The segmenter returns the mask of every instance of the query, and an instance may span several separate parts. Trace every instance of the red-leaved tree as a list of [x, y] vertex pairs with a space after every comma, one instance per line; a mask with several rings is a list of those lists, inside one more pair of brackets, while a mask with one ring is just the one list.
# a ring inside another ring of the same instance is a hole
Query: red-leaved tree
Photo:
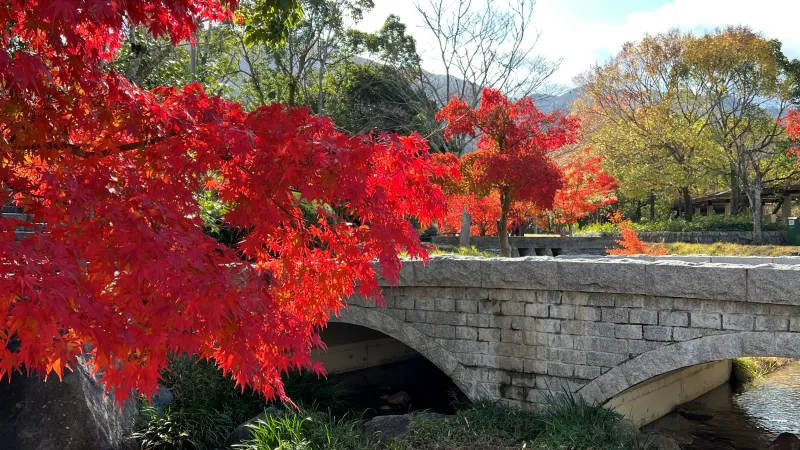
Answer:
[[[323, 370], [311, 363], [310, 350], [320, 343], [317, 332], [352, 293], [380, 297], [373, 260], [379, 260], [382, 275], [393, 281], [398, 277], [400, 249], [415, 257], [427, 257], [407, 216], [429, 222], [444, 212], [444, 195], [430, 180], [442, 173], [430, 159], [426, 142], [416, 135], [349, 136], [336, 131], [330, 119], [278, 104], [247, 112], [239, 105], [207, 94], [197, 85], [142, 90], [106, 67], [121, 44], [123, 24], [137, 25], [177, 43], [191, 39], [199, 20], [228, 20], [231, 13], [220, 0], [9, 0], [0, 5], [0, 140], [2, 199], [24, 207], [38, 225], [6, 217], [0, 223], [0, 377], [16, 370], [59, 375], [84, 353], [122, 402], [132, 388], [151, 395], [170, 355], [188, 353], [211, 359], [241, 385], [248, 385], [268, 397], [284, 395], [280, 375], [293, 368]], [[211, 188], [231, 210], [225, 217], [228, 226], [246, 231], [246, 238], [230, 249], [204, 234], [197, 194]], [[319, 205], [316, 224], [304, 221], [300, 201]], [[15, 238], [14, 228], [24, 225], [32, 232]]]
[[564, 183], [555, 196], [553, 207], [546, 213], [551, 219], [552, 223], [561, 227], [568, 226], [571, 235], [573, 225], [580, 219], [588, 216], [604, 206], [615, 203], [617, 200], [614, 192], [617, 187], [616, 180], [602, 169], [602, 156], [592, 156], [590, 149], [586, 149], [582, 152], [571, 154], [568, 161], [562, 168], [564, 176]]
[[574, 143], [578, 135], [579, 123], [577, 118], [566, 116], [558, 112], [547, 114], [541, 112], [528, 96], [512, 103], [496, 89], [484, 88], [479, 108], [474, 109], [461, 99], [453, 98], [436, 116], [437, 120], [446, 121], [445, 138], [449, 139], [455, 135], [480, 135], [477, 145], [477, 151], [461, 157], [461, 176], [466, 179], [472, 193], [481, 198], [495, 191], [499, 194], [500, 220], [498, 227], [501, 255], [510, 256], [507, 227], [512, 204], [517, 201], [533, 205], [542, 211], [552, 206], [555, 194], [562, 184], [561, 171], [551, 158], [551, 152], [567, 144]]
[[[783, 118], [783, 122], [790, 137], [793, 141], [797, 141], [798, 137], [800, 137], [800, 110], [790, 110], [787, 115]], [[800, 152], [800, 148], [795, 147], [791, 150], [795, 151]]]

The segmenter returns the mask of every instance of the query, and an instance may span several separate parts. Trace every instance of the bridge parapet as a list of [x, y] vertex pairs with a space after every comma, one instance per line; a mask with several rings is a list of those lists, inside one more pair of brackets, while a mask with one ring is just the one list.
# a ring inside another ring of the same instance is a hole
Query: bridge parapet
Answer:
[[338, 321], [374, 328], [407, 344], [441, 368], [470, 398], [489, 397], [527, 408], [543, 402], [547, 391], [569, 390], [601, 404], [638, 383], [670, 371], [697, 364], [743, 356], [800, 357], [800, 265], [745, 265], [613, 258], [591, 259], [566, 259], [543, 257], [495, 259], [446, 256], [433, 258], [426, 266], [418, 261], [405, 262], [398, 286], [385, 289], [386, 303], [381, 307], [354, 297]]

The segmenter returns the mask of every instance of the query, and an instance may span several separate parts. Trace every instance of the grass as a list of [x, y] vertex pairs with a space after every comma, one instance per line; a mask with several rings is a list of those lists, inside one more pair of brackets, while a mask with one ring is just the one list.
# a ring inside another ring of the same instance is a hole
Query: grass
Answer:
[[771, 257], [800, 255], [800, 247], [796, 246], [754, 245], [727, 243], [695, 244], [693, 243], [665, 243], [664, 246], [670, 254], [679, 255], [692, 255], [701, 254], [713, 256], [766, 256]]
[[433, 250], [429, 250], [429, 255], [443, 255], [448, 254], [448, 255], [471, 256], [491, 258], [497, 258], [501, 256], [499, 254], [480, 250], [475, 246], [467, 247], [463, 247], [444, 245], [436, 245]]
[[424, 413], [412, 413], [413, 421], [407, 437], [381, 447], [362, 434], [362, 421], [352, 418], [336, 420], [328, 414], [312, 410], [288, 411], [284, 415], [268, 417], [254, 428], [254, 439], [240, 447], [245, 450], [376, 450], [380, 448], [391, 450], [502, 450], [521, 449], [544, 450], [645, 450], [653, 448], [646, 439], [626, 426], [619, 415], [607, 409], [591, 406], [571, 395], [559, 395], [548, 398], [549, 406], [537, 412], [530, 412], [508, 407], [492, 402], [479, 403], [458, 411], [455, 416], [445, 418]]
[[745, 357], [734, 359], [732, 363], [732, 379], [735, 384], [739, 386], [746, 386], [757, 382], [765, 376], [794, 361], [794, 360], [786, 358], [766, 357]]

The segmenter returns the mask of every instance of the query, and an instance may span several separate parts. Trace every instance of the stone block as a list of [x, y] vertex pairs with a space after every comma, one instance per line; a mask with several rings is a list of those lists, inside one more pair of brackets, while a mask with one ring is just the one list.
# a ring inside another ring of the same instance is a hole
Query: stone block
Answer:
[[435, 310], [437, 311], [448, 312], [455, 311], [455, 300], [446, 298], [436, 298], [435, 301]]
[[742, 354], [746, 356], [776, 356], [780, 354], [777, 345], [775, 333], [761, 332], [749, 332], [745, 333], [741, 333], [742, 350]]
[[462, 326], [467, 325], [467, 314], [465, 313], [446, 312], [434, 311], [427, 311], [425, 314], [425, 320], [427, 323], [436, 324], [455, 325]]
[[624, 354], [628, 352], [628, 344], [627, 340], [621, 339], [598, 337], [589, 337], [589, 351]]
[[800, 298], [797, 294], [800, 290], [800, 266], [786, 265], [777, 265], [773, 266], [753, 267], [748, 269], [748, 302], [779, 304], [794, 305], [800, 305]]
[[689, 327], [689, 317], [687, 312], [679, 311], [659, 311], [659, 325], [666, 326]]
[[547, 374], [552, 376], [565, 377], [572, 377], [574, 373], [574, 365], [561, 363], [549, 362], [547, 369]]
[[697, 328], [691, 328], [673, 327], [673, 341], [684, 341], [689, 340], [696, 339], [700, 337], [718, 334], [726, 333], [717, 329]]
[[706, 313], [690, 312], [690, 326], [693, 328], [721, 329], [721, 314], [717, 313]]
[[412, 323], [420, 323], [425, 322], [425, 311], [417, 310], [407, 310], [405, 316], [405, 321]]
[[615, 324], [611, 323], [599, 322], [594, 323], [588, 323], [586, 326], [586, 334], [590, 336], [615, 337]]
[[743, 257], [739, 256], [711, 256], [711, 262], [716, 263], [732, 264], [749, 265], [757, 265], [768, 264], [773, 263], [774, 258], [770, 257], [756, 256]]
[[601, 308], [601, 314], [603, 322], [614, 323], [629, 323], [629, 309], [623, 308]]
[[575, 335], [585, 335], [587, 332], [587, 327], [589, 323], [595, 323], [578, 320], [566, 320], [561, 322], [561, 332], [566, 334]]
[[479, 328], [478, 331], [478, 341], [495, 342], [501, 342], [501, 330], [494, 328]]
[[659, 341], [639, 340], [630, 340], [628, 344], [628, 349], [630, 354], [635, 355], [639, 355], [656, 349], [668, 343]]
[[565, 304], [580, 306], [584, 306], [588, 304], [589, 294], [585, 292], [564, 291], [561, 295], [561, 302]]
[[629, 293], [644, 294], [646, 290], [644, 283], [646, 262], [633, 260], [564, 260], [558, 262], [558, 275], [559, 289], [566, 291], [595, 292]]
[[525, 316], [525, 304], [521, 302], [507, 301], [501, 302], [501, 314], [509, 316]]
[[643, 335], [644, 339], [652, 341], [672, 341], [672, 328], [668, 326], [643, 326]]
[[610, 307], [615, 306], [616, 300], [615, 295], [606, 293], [589, 293], [588, 296], [587, 305], [591, 306]]
[[547, 335], [547, 345], [552, 348], [559, 348], [570, 349], [574, 348], [574, 337], [570, 335], [556, 334]]
[[613, 353], [600, 352], [589, 351], [591, 352], [587, 352], [587, 364], [591, 366], [600, 367], [607, 367], [611, 368], [615, 367], [627, 359], [625, 355]]
[[601, 318], [601, 309], [596, 307], [580, 306], [575, 307], [575, 317], [577, 320], [592, 321], [599, 321]]
[[754, 316], [745, 314], [723, 314], [722, 321], [722, 327], [724, 330], [743, 331], [753, 331], [755, 321]]
[[540, 360], [524, 359], [524, 372], [526, 373], [543, 374], [547, 374], [547, 368], [548, 362], [546, 361]]
[[394, 307], [400, 309], [415, 309], [415, 299], [410, 297], [402, 296], [397, 296], [394, 300]]
[[468, 326], [485, 328], [483, 327], [489, 327], [490, 318], [491, 316], [484, 314], [466, 314], [467, 324]]
[[511, 343], [522, 344], [524, 341], [524, 331], [505, 329], [501, 329], [501, 342], [507, 343]]
[[629, 321], [631, 324], [635, 324], [654, 325], [658, 323], [658, 311], [649, 309], [631, 309], [629, 313]]
[[479, 274], [477, 279], [482, 281], [482, 286], [488, 288], [502, 288], [552, 290], [558, 290], [558, 276], [556, 262], [549, 258], [524, 257], [526, 258], [495, 258], [484, 261], [484, 270], [483, 279]]
[[561, 324], [560, 321], [552, 319], [537, 319], [535, 323], [535, 331], [541, 332], [552, 333], [559, 333]]
[[477, 313], [477, 301], [473, 300], [456, 300], [455, 307], [456, 312], [470, 313]]
[[642, 325], [617, 325], [615, 331], [615, 337], [622, 339], [642, 339], [643, 335]]
[[546, 304], [536, 303], [529, 303], [525, 305], [525, 315], [532, 317], [538, 317], [545, 318], [549, 316], [549, 311], [550, 305]]
[[647, 294], [654, 296], [664, 296], [724, 300], [731, 301], [736, 300], [745, 301], [747, 297], [747, 268], [742, 266], [707, 264], [697, 265], [697, 264], [666, 261], [660, 261], [651, 264], [647, 267], [646, 278]]
[[553, 318], [562, 319], [575, 319], [575, 306], [571, 305], [565, 305], [550, 305], [549, 317]]
[[787, 331], [789, 328], [789, 317], [761, 316], [756, 316], [755, 325], [755, 331]]
[[501, 306], [502, 302], [497, 300], [479, 300], [478, 303], [478, 312], [482, 314], [499, 314], [501, 311]]
[[524, 372], [523, 367], [523, 358], [513, 357], [497, 356], [497, 367], [502, 370], [505, 370], [515, 372]]
[[435, 310], [435, 299], [429, 298], [417, 298], [415, 302], [415, 309], [420, 310]]
[[574, 377], [581, 379], [591, 380], [598, 377], [601, 373], [601, 369], [599, 367], [584, 365], [576, 365], [574, 371]]
[[478, 336], [478, 329], [473, 327], [465, 326], [457, 326], [455, 330], [455, 335], [456, 339], [471, 340], [476, 340]]
[[800, 318], [796, 317], [792, 317], [791, 319], [790, 317], [790, 322], [789, 331], [794, 332], [800, 332]]
[[581, 351], [569, 349], [554, 348], [548, 350], [548, 360], [572, 364], [586, 364], [586, 351]]
[[449, 255], [438, 255], [430, 258], [427, 265], [417, 261], [413, 261], [414, 285], [419, 286], [448, 287], [482, 287], [483, 272], [486, 262], [482, 259]]

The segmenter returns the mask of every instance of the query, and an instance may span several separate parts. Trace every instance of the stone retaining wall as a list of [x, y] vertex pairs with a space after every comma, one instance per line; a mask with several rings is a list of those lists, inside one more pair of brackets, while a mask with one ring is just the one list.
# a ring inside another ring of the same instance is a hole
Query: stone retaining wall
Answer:
[[[639, 237], [644, 241], [654, 243], [658, 242], [669, 243], [680, 242], [705, 244], [719, 242], [743, 244], [751, 244], [753, 241], [753, 232], [736, 231], [729, 232], [647, 232], [639, 233]], [[767, 231], [763, 232], [763, 244], [780, 245], [786, 244], [787, 240], [787, 232], [785, 231]]]

